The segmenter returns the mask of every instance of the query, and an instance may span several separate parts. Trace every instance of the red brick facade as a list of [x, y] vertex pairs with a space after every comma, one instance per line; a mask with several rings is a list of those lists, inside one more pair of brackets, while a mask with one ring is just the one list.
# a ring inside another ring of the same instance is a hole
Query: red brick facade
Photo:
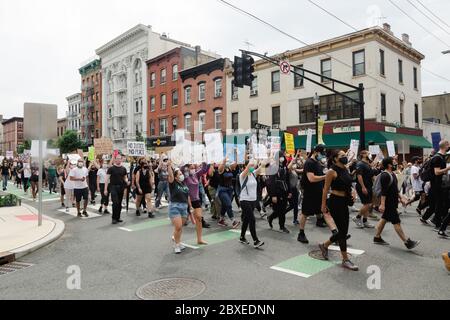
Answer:
[[4, 152], [8, 151], [12, 151], [17, 152], [17, 147], [23, 144], [24, 141], [23, 136], [23, 118], [19, 118], [15, 117], [17, 118], [12, 118], [8, 120], [3, 121], [3, 150]]

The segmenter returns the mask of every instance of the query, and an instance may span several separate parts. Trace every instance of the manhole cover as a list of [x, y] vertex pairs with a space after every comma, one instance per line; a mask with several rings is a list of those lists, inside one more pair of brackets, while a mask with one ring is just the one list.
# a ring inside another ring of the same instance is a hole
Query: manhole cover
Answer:
[[32, 264], [17, 262], [13, 262], [8, 264], [2, 265], [0, 267], [0, 276], [17, 271], [23, 269], [30, 267]]
[[[328, 260], [331, 261], [342, 261], [342, 257], [340, 252], [336, 251], [329, 250], [328, 253]], [[312, 258], [319, 260], [325, 260], [322, 255], [321, 251], [319, 250], [315, 250], [317, 251], [313, 251], [309, 252], [309, 256]], [[348, 253], [348, 257], [351, 258], [351, 254]]]
[[207, 287], [201, 280], [186, 278], [171, 278], [169, 279], [164, 279], [151, 282], [139, 288], [135, 294], [142, 300], [180, 300], [191, 299], [203, 293]]

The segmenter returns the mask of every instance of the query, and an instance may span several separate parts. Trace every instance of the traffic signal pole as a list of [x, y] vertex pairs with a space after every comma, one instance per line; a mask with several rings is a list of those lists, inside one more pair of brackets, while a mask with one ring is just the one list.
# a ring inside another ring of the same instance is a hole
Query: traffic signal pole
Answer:
[[[297, 75], [302, 78], [307, 80], [352, 102], [358, 105], [360, 109], [360, 149], [362, 150], [366, 148], [365, 133], [365, 115], [364, 108], [365, 104], [364, 99], [364, 86], [361, 82], [358, 87], [353, 85], [330, 77], [324, 76], [320, 74], [303, 68], [291, 66], [291, 72]], [[282, 59], [278, 60], [258, 53], [245, 50], [241, 50], [243, 57], [248, 56], [255, 56], [273, 64], [279, 66]], [[354, 90], [359, 93], [359, 99], [357, 100], [341, 92], [334, 89], [336, 83], [345, 86]], [[305, 73], [320, 77], [322, 79], [329, 80], [332, 84], [332, 88], [325, 85], [318, 81], [314, 80], [307, 76], [305, 76]], [[297, 71], [300, 70], [303, 74]]]

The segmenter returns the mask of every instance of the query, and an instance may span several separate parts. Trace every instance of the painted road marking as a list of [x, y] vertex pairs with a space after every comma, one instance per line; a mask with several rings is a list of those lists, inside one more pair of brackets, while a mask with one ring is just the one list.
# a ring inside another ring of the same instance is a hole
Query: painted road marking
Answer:
[[[59, 209], [58, 211], [72, 216], [77, 217], [77, 209], [75, 208], [69, 208], [69, 212], [65, 212], [67, 211], [64, 209]], [[89, 217], [84, 217], [84, 216], [80, 219], [89, 219], [101, 217], [101, 215], [94, 213], [90, 211], [88, 211]]]
[[144, 222], [128, 226], [125, 228], [118, 228], [118, 229], [129, 232], [133, 232], [145, 230], [155, 228], [157, 227], [170, 225], [171, 223], [170, 219], [166, 218], [162, 218], [164, 219], [150, 219]]
[[335, 265], [333, 262], [314, 259], [307, 254], [288, 259], [270, 268], [271, 269], [295, 275], [303, 277], [308, 278], [320, 272], [330, 268]]
[[282, 272], [291, 274], [305, 278], [308, 278], [312, 276], [304, 273], [303, 273], [290, 270], [279, 267], [274, 266], [270, 268], [273, 270], [280, 271]]
[[[8, 186], [9, 190], [5, 192], [10, 193], [22, 199], [30, 201], [34, 201], [33, 200], [31, 193], [31, 186], [28, 194], [26, 193], [21, 189], [19, 189], [14, 186]], [[59, 200], [60, 198], [59, 194], [49, 194], [49, 191], [42, 192], [43, 202], [47, 202]]]
[[195, 247], [192, 249], [197, 249], [217, 244], [227, 241], [237, 239], [241, 238], [240, 237], [240, 232], [235, 232], [238, 230], [227, 230], [225, 231], [213, 233], [203, 236], [203, 240], [207, 242], [208, 244], [207, 246], [203, 246], [199, 247], [196, 246], [197, 242], [197, 239], [193, 239], [188, 241], [186, 246], [193, 247]]
[[[352, 255], [356, 256], [361, 255], [365, 253], [365, 251], [356, 249], [348, 248], [347, 247], [347, 252], [351, 254]], [[329, 250], [338, 251], [340, 252], [340, 248], [337, 246], [331, 245], [329, 248]]]

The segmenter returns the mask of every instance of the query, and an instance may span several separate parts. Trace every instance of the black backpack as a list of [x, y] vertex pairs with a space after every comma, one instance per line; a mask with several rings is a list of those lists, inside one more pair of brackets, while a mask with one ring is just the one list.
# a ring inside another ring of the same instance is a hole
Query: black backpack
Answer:
[[419, 175], [421, 179], [423, 182], [427, 182], [431, 181], [434, 176], [433, 168], [431, 167], [431, 163], [435, 156], [441, 156], [438, 154], [429, 159], [424, 163], [422, 167], [419, 171]]

